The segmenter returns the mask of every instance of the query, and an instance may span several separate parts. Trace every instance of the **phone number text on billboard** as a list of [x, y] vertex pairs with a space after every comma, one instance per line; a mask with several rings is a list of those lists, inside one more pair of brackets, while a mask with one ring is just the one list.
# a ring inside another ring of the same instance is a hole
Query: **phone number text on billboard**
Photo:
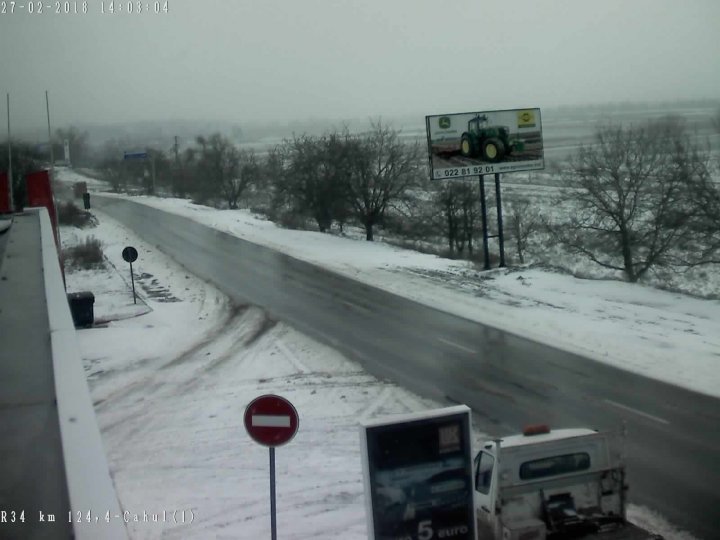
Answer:
[[508, 172], [518, 172], [528, 170], [539, 170], [544, 168], [544, 162], [541, 160], [532, 162], [486, 165], [476, 165], [464, 167], [456, 167], [437, 169], [433, 169], [433, 178], [437, 179], [454, 178]]

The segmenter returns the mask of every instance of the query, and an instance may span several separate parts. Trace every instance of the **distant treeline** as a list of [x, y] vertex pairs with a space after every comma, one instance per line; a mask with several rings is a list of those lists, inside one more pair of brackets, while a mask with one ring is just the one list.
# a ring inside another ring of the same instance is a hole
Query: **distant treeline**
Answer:
[[[477, 179], [430, 181], [425, 147], [379, 121], [359, 135], [342, 128], [317, 135], [296, 135], [262, 153], [240, 147], [225, 135], [199, 136], [186, 148], [149, 149], [147, 160], [124, 160], [118, 146], [105, 146], [105, 157], [91, 157], [84, 134], [72, 129], [58, 133], [71, 141], [71, 152], [109, 183], [113, 190], [190, 198], [196, 202], [227, 209], [248, 208], [286, 227], [345, 232], [351, 227], [360, 227], [368, 241], [378, 234], [398, 244], [446, 256], [476, 259], [482, 230]], [[505, 232], [510, 262], [567, 265], [568, 256], [576, 257], [633, 282], [669, 269], [675, 272], [720, 263], [720, 170], [719, 157], [693, 135], [682, 117], [668, 117], [627, 126], [605, 125], [567, 161], [542, 173], [525, 173], [526, 181], [504, 189]], [[16, 144], [14, 148], [16, 199], [22, 197], [21, 175], [41, 164], [45, 157], [30, 145]], [[720, 109], [709, 121], [720, 134]], [[490, 188], [488, 205], [492, 219], [494, 200]], [[0, 152], [0, 167], [5, 168], [6, 154]], [[487, 227], [496, 235], [494, 218]], [[533, 183], [544, 185], [531, 191]]]

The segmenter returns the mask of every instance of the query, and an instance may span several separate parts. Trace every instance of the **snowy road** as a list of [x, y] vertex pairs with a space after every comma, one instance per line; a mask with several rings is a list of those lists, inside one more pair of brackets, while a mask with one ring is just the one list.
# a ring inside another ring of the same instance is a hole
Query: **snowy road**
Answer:
[[[715, 429], [720, 421], [718, 400], [613, 368], [457, 317], [373, 288], [181, 218], [118, 199], [96, 200], [98, 205], [197, 274], [212, 281], [234, 300], [265, 306], [272, 315], [329, 344], [363, 364], [372, 373], [393, 378], [409, 388], [437, 398], [445, 395], [471, 406], [490, 433], [501, 434], [513, 432], [531, 420], [550, 421], [555, 427], [589, 425], [598, 428], [615, 428], [625, 420], [631, 435], [628, 453], [632, 501], [652, 507], [701, 537], [712, 537], [715, 525], [711, 517], [720, 503], [716, 487], [720, 482], [715, 460], [720, 441]], [[674, 498], [668, 497], [668, 486], [672, 486]]]

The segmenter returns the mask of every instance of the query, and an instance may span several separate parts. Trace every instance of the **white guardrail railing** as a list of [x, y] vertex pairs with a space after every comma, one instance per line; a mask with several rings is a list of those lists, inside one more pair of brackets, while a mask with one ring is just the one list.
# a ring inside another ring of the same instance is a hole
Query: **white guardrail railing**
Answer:
[[[75, 538], [79, 540], [114, 539], [127, 540], [128, 534], [123, 519], [118, 519], [122, 514], [110, 473], [79, 350], [76, 333], [66, 295], [59, 263], [58, 254], [48, 213], [45, 208], [32, 208], [26, 210], [39, 212], [41, 232], [43, 271], [48, 313], [55, 386], [63, 453]], [[92, 517], [90, 523], [85, 518], [89, 511]], [[74, 519], [81, 514], [82, 520]]]

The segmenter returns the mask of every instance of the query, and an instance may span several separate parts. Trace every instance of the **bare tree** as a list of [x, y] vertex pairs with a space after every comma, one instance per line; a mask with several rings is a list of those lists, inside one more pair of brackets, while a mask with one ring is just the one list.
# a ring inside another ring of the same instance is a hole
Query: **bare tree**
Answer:
[[228, 139], [220, 134], [214, 134], [207, 138], [200, 136], [196, 140], [199, 147], [196, 159], [196, 165], [201, 181], [196, 187], [205, 200], [214, 197], [222, 197], [230, 209], [237, 209], [240, 197], [250, 184], [259, 178], [259, 165], [255, 153], [251, 151], [241, 151]]
[[709, 264], [720, 264], [720, 184], [711, 173], [712, 167], [709, 157], [709, 152], [705, 152], [698, 155], [694, 155], [692, 160], [683, 167], [692, 169], [692, 174], [688, 174], [688, 203], [691, 209], [690, 218], [691, 235], [685, 245], [679, 264], [687, 267]]
[[354, 215], [365, 228], [367, 241], [372, 241], [374, 236], [374, 226], [381, 223], [388, 209], [402, 200], [408, 189], [417, 183], [421, 164], [420, 151], [418, 144], [405, 144], [400, 140], [399, 132], [378, 122], [372, 124], [372, 129], [369, 135], [352, 140], [348, 135], [344, 137], [345, 148], [350, 150], [351, 172], [346, 181], [346, 194]]
[[113, 192], [120, 192], [124, 184], [124, 176], [118, 161], [117, 159], [112, 160], [108, 159], [100, 163], [99, 167], [104, 180], [109, 182]]
[[474, 184], [460, 181], [450, 181], [441, 185], [440, 189], [436, 192], [435, 203], [440, 213], [442, 230], [444, 230], [450, 252], [462, 254], [466, 245], [471, 255], [473, 251], [473, 241], [476, 229], [475, 225], [478, 214], [477, 208], [479, 199], [478, 190], [474, 188]]
[[606, 268], [623, 271], [629, 281], [634, 282], [641, 278], [651, 267], [671, 264], [673, 251], [686, 239], [689, 232], [692, 209], [687, 203], [685, 193], [697, 170], [693, 165], [694, 154], [682, 125], [677, 119], [669, 118], [645, 126], [624, 128], [610, 125], [599, 129], [593, 145], [581, 147], [570, 163], [568, 181], [574, 208], [570, 222], [555, 231], [562, 243], [572, 251], [585, 256], [597, 264]]
[[254, 150], [241, 150], [237, 152], [238, 166], [235, 176], [227, 176], [221, 186], [221, 191], [230, 209], [237, 209], [241, 197], [246, 190], [260, 180], [261, 172], [260, 165]]
[[312, 216], [315, 220], [321, 233], [329, 230], [334, 219], [344, 212], [344, 179], [349, 173], [344, 134], [332, 133], [318, 138], [306, 135], [294, 138], [286, 143], [286, 156], [287, 164], [276, 184], [276, 200], [284, 201], [293, 207], [294, 211]]
[[508, 215], [509, 233], [515, 239], [516, 251], [520, 264], [524, 264], [530, 238], [542, 228], [543, 224], [542, 218], [536, 207], [535, 208], [529, 199], [523, 198], [508, 203]]
[[720, 133], [720, 108], [719, 108], [711, 119], [711, 121], [712, 125], [716, 132]]

